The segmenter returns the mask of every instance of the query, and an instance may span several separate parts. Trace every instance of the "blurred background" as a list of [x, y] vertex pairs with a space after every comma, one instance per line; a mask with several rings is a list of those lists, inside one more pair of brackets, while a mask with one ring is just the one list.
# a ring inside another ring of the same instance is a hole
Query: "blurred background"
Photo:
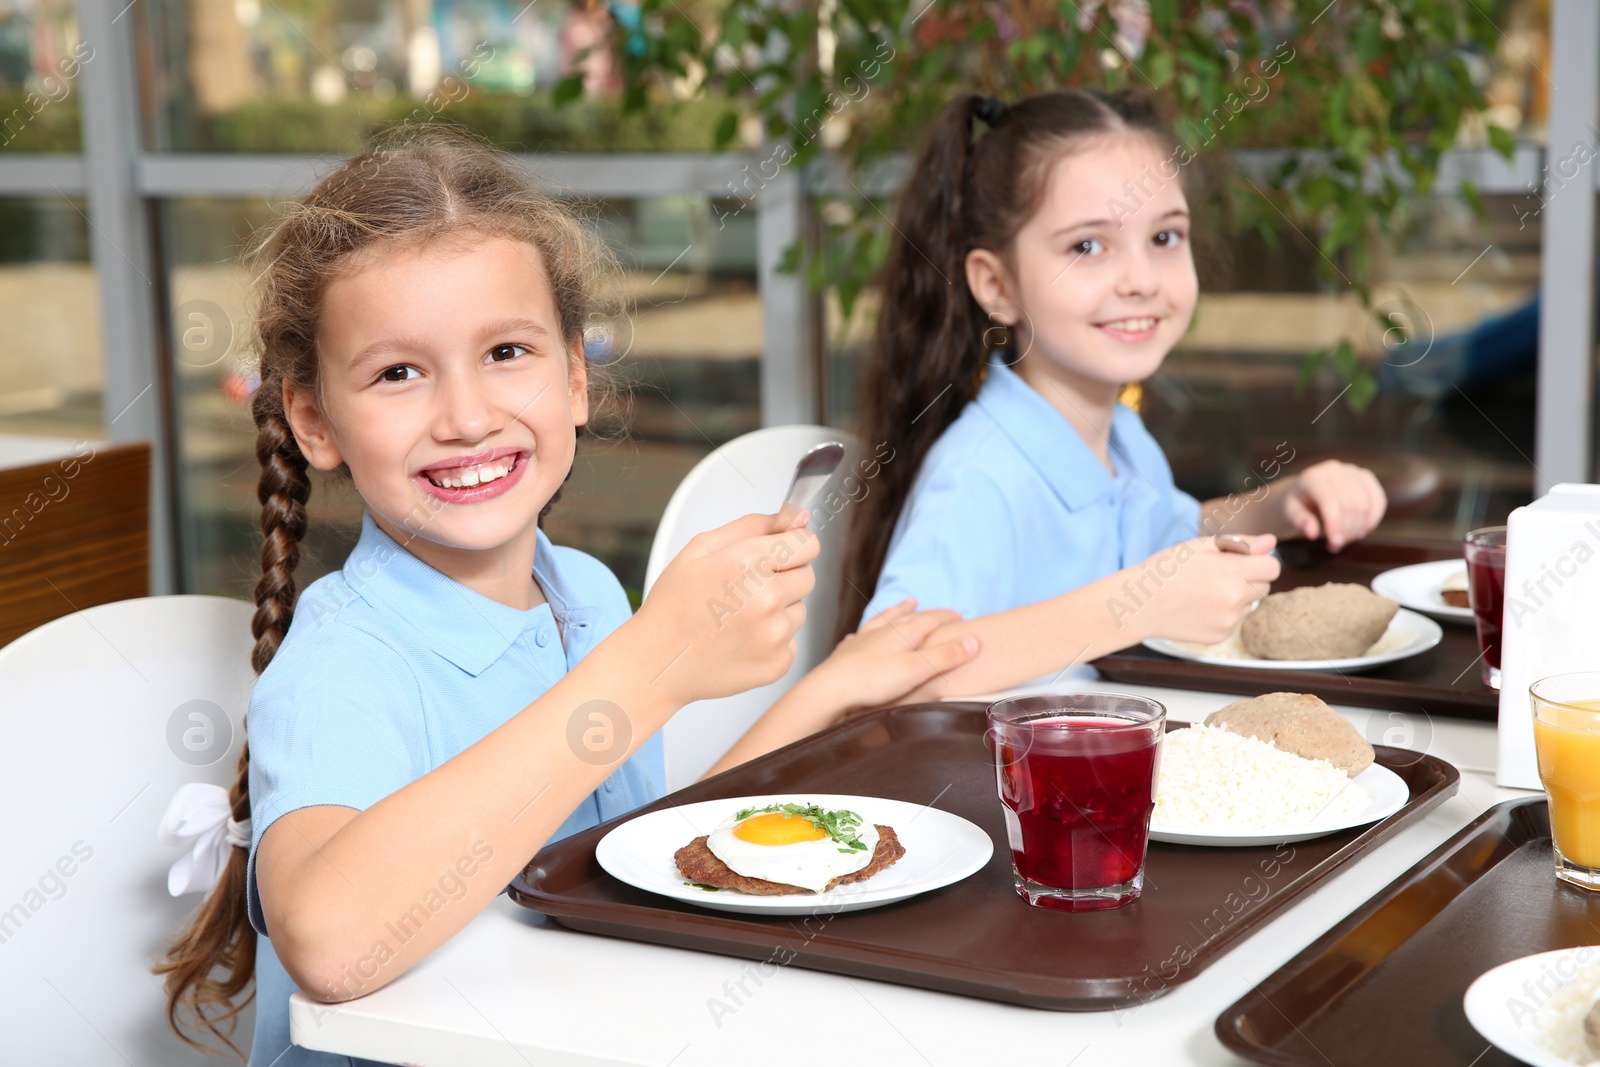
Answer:
[[[557, 190], [586, 197], [594, 222], [627, 263], [631, 319], [595, 331], [588, 354], [619, 380], [629, 402], [601, 435], [584, 441], [572, 480], [547, 525], [552, 537], [600, 556], [636, 595], [657, 521], [678, 480], [715, 445], [767, 423], [852, 424], [875, 302], [868, 284], [845, 317], [840, 301], [784, 267], [787, 250], [827, 223], [826, 159], [752, 185], [749, 167], [768, 156], [760, 123], [721, 129], [726, 105], [692, 86], [660, 82], [647, 106], [628, 108], [625, 57], [640, 8], [565, 0], [144, 0], [100, 6], [59, 0], [0, 1], [0, 433], [88, 440], [146, 438], [154, 442], [153, 590], [246, 596], [258, 572], [247, 275], [236, 258], [251, 232], [381, 125], [404, 120], [462, 122], [518, 153]], [[1431, 352], [1413, 371], [1351, 291], [1319, 273], [1317, 247], [1283, 227], [1283, 241], [1220, 232], [1202, 253], [1202, 300], [1190, 335], [1157, 375], [1126, 393], [1168, 452], [1181, 486], [1202, 497], [1237, 491], [1258, 460], [1289, 439], [1303, 457], [1339, 455], [1379, 469], [1395, 501], [1381, 534], [1444, 539], [1495, 521], [1534, 495], [1538, 374], [1532, 346], [1547, 212], [1539, 211], [1550, 94], [1549, 0], [1473, 4], [1494, 31], [1467, 58], [1486, 110], [1444, 150], [1439, 181], [1391, 232], [1369, 242], [1371, 302], [1405, 321], [1407, 350]], [[359, 525], [359, 502], [348, 488], [324, 477], [313, 492], [305, 581], [340, 565]], [[1306, 357], [1348, 338], [1377, 381], [1377, 394], [1358, 410], [1345, 395], [1350, 379]], [[1509, 159], [1484, 145], [1485, 122], [1514, 139]], [[1483, 358], [1471, 339], [1498, 327], [1512, 335]], [[716, 24], [718, 3], [698, 3], [685, 15]], [[889, 208], [891, 180], [870, 191]], [[1582, 194], [1594, 197], [1594, 171], [1585, 168]]]

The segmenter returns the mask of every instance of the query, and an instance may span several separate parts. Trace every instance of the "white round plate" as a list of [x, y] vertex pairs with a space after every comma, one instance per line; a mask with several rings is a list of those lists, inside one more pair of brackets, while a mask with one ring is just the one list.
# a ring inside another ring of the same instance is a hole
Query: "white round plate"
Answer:
[[1442, 639], [1443, 631], [1437, 622], [1421, 614], [1402, 608], [1397, 613], [1383, 636], [1363, 656], [1318, 660], [1269, 660], [1250, 656], [1239, 641], [1237, 633], [1227, 641], [1209, 646], [1160, 638], [1147, 639], [1143, 645], [1153, 650], [1173, 657], [1210, 665], [1268, 670], [1359, 671], [1414, 656], [1435, 647]]
[[[854, 911], [892, 903], [958, 882], [982, 868], [992, 856], [994, 846], [989, 834], [970, 821], [932, 806], [865, 796], [796, 793], [733, 798], [687, 804], [647, 813], [613, 828], [596, 846], [596, 859], [609, 874], [637, 888], [697, 906], [722, 911], [784, 916]], [[729, 890], [704, 890], [689, 884], [674, 862], [674, 852], [745, 808], [766, 806], [775, 803], [799, 803], [855, 811], [867, 822], [892, 827], [906, 851], [900, 860], [863, 882], [843, 885], [821, 894], [751, 895]]]
[[1176, 844], [1232, 847], [1263, 846], [1308, 840], [1382, 820], [1402, 808], [1410, 799], [1409, 788], [1400, 776], [1375, 762], [1351, 780], [1370, 795], [1373, 801], [1366, 809], [1356, 815], [1337, 820], [1264, 829], [1234, 830], [1215, 827], [1200, 828], [1160, 823], [1152, 819], [1149, 834], [1150, 840]]
[[1573, 1067], [1573, 1062], [1546, 1050], [1535, 1041], [1533, 1015], [1556, 991], [1547, 984], [1542, 994], [1538, 983], [1553, 976], [1562, 981], [1571, 978], [1579, 971], [1600, 961], [1600, 947], [1590, 946], [1541, 953], [1512, 960], [1482, 974], [1467, 989], [1463, 1001], [1466, 1016], [1477, 1032], [1503, 1052], [1534, 1067]]
[[1403, 607], [1449, 621], [1473, 624], [1474, 616], [1470, 608], [1457, 607], [1446, 602], [1440, 591], [1442, 585], [1452, 574], [1466, 572], [1465, 560], [1442, 560], [1394, 568], [1378, 575], [1371, 581], [1371, 588], [1377, 594], [1396, 601]]

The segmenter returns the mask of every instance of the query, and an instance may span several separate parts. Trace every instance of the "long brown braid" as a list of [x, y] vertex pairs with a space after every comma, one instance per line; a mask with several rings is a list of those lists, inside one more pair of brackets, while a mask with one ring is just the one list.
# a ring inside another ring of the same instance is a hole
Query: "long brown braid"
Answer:
[[[307, 526], [308, 466], [285, 416], [284, 385], [317, 398], [319, 381], [316, 335], [327, 283], [355, 254], [378, 247], [412, 246], [464, 235], [522, 240], [539, 250], [570, 359], [581, 359], [585, 329], [608, 323], [616, 311], [601, 294], [615, 289], [616, 259], [571, 206], [535, 189], [515, 160], [462, 129], [432, 122], [389, 130], [319, 183], [303, 201], [292, 206], [254, 241], [248, 260], [256, 270], [254, 339], [261, 382], [252, 402], [261, 475], [257, 496], [261, 504], [262, 570], [254, 589], [252, 668], [265, 672], [290, 629], [298, 594], [294, 574]], [[247, 850], [234, 848], [220, 881], [152, 969], [164, 975], [169, 1025], [188, 1044], [212, 1052], [184, 1030], [185, 1016], [243, 1058], [231, 1039], [239, 1012], [255, 994], [235, 1002], [253, 978], [257, 936], [247, 917]], [[248, 741], [229, 798], [234, 820], [244, 821], [250, 814]], [[590, 369], [591, 390], [607, 400], [605, 379]]]

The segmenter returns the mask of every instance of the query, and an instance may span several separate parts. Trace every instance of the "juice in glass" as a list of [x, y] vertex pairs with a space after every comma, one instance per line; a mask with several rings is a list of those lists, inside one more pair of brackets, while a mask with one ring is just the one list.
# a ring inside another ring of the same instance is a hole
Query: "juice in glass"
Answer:
[[1142, 891], [1149, 819], [1153, 809], [1160, 740], [1164, 729], [1164, 708], [1152, 700], [1108, 694], [1072, 694], [1001, 701], [990, 709], [990, 732], [995, 754], [998, 791], [1005, 813], [1017, 892], [1032, 904], [1071, 911], [1115, 907], [1137, 898]]
[[1464, 554], [1468, 567], [1469, 598], [1474, 615], [1480, 650], [1481, 673], [1484, 683], [1496, 689], [1500, 687], [1501, 650], [1506, 566], [1506, 526], [1483, 528], [1469, 532], [1464, 539]]
[[1588, 889], [1600, 889], [1600, 672], [1581, 672], [1542, 679], [1529, 688], [1534, 712], [1535, 744], [1540, 777], [1548, 795], [1557, 877]]

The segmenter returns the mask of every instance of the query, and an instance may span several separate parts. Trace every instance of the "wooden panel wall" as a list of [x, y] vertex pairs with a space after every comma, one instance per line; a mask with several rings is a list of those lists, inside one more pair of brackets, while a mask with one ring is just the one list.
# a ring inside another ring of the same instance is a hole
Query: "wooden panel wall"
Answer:
[[150, 451], [147, 444], [103, 445], [78, 444], [69, 458], [34, 465], [0, 469], [0, 646], [48, 621], [94, 605], [149, 595], [149, 551], [148, 499]]

